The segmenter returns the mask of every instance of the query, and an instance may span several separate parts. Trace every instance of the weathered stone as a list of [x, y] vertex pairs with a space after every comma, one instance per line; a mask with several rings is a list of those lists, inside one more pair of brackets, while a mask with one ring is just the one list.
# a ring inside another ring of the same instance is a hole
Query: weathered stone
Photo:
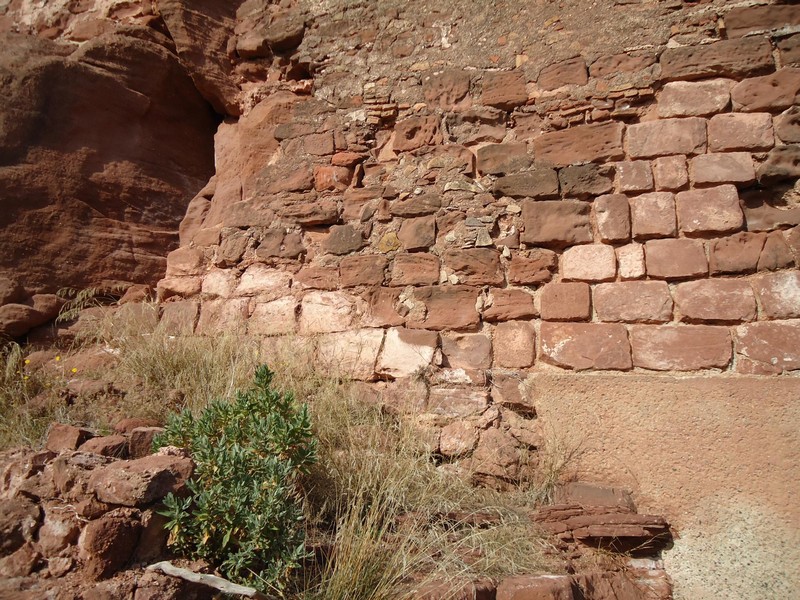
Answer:
[[[338, 208], [336, 200], [330, 197], [318, 197], [314, 192], [305, 194], [286, 194], [273, 199], [270, 205], [274, 212], [265, 218], [252, 219], [248, 217], [243, 219], [229, 220], [226, 224], [232, 226], [270, 225], [275, 221], [276, 213], [287, 226], [296, 224], [306, 226], [335, 224], [339, 219]], [[346, 187], [345, 182], [349, 181], [349, 174], [336, 167], [332, 167], [328, 170], [318, 170], [316, 182], [323, 189], [340, 191]]]
[[538, 314], [534, 306], [533, 296], [523, 290], [513, 289], [492, 289], [484, 307], [483, 314], [483, 320], [490, 322], [496, 322], [517, 319], [524, 319], [533, 317]]
[[383, 376], [389, 376], [395, 378], [411, 376], [430, 365], [438, 344], [438, 335], [431, 331], [418, 331], [401, 328], [394, 328], [387, 330], [382, 350], [377, 362], [376, 373]]
[[93, 433], [87, 429], [59, 423], [54, 423], [49, 430], [45, 447], [47, 449], [54, 452], [60, 452], [64, 450], [75, 450], [87, 440], [93, 436]]
[[727, 327], [696, 325], [633, 325], [630, 332], [634, 366], [653, 370], [664, 371], [670, 370], [687, 371], [715, 368], [725, 368], [731, 360], [732, 352], [730, 333]]
[[773, 119], [774, 134], [785, 143], [795, 143], [800, 142], [800, 106], [794, 106], [774, 118]]
[[578, 370], [594, 369], [599, 370], [629, 370], [632, 366], [630, 348], [626, 328], [622, 324], [568, 323], [542, 322], [540, 335], [541, 339], [542, 359], [558, 366]]
[[435, 244], [436, 240], [436, 218], [431, 214], [430, 216], [410, 218], [404, 220], [397, 235], [405, 250], [411, 251], [416, 250], [426, 250]]
[[732, 322], [739, 321], [751, 321], [755, 319], [757, 312], [755, 297], [752, 289], [748, 282], [736, 279], [710, 279], [680, 283], [675, 288], [674, 295], [676, 306], [682, 320], [687, 322], [716, 321]]
[[224, 298], [228, 298], [234, 295], [234, 291], [238, 283], [238, 274], [236, 270], [232, 269], [220, 269], [214, 268], [207, 272], [203, 278], [201, 290], [203, 297], [207, 299], [219, 297]]
[[46, 505], [44, 521], [37, 534], [37, 547], [42, 554], [47, 557], [55, 556], [64, 549], [77, 541], [80, 533], [79, 522], [74, 512], [59, 510], [60, 506]]
[[710, 152], [720, 152], [742, 150], [770, 150], [774, 144], [774, 138], [772, 124], [772, 116], [768, 113], [728, 113], [713, 116], [708, 123], [708, 139]]
[[16, 279], [5, 276], [0, 276], [0, 306], [11, 303], [22, 303], [28, 296], [24, 288]]
[[482, 174], [502, 175], [515, 172], [528, 167], [532, 164], [532, 157], [527, 154], [527, 143], [507, 143], [503, 144], [488, 144], [477, 149], [477, 169]]
[[592, 203], [598, 232], [601, 242], [622, 242], [630, 240], [631, 232], [630, 208], [628, 198], [622, 194], [601, 195]]
[[729, 233], [741, 229], [744, 223], [744, 216], [739, 203], [739, 198], [735, 185], [722, 185], [712, 188], [686, 191], [677, 193], [675, 198], [679, 228], [684, 234]]
[[542, 69], [537, 79], [537, 83], [540, 88], [547, 90], [553, 90], [566, 85], [575, 85], [582, 86], [587, 84], [588, 80], [586, 63], [582, 57], [577, 57], [571, 59], [550, 65]]
[[83, 571], [88, 578], [94, 580], [107, 578], [126, 565], [132, 557], [137, 545], [141, 530], [138, 512], [130, 509], [118, 508], [87, 524], [82, 531], [78, 544], [79, 554], [84, 563]]
[[592, 77], [600, 77], [613, 76], [619, 73], [633, 73], [644, 69], [652, 65], [656, 62], [656, 57], [652, 54], [648, 54], [635, 56], [625, 53], [603, 56], [594, 61], [590, 66], [589, 70]]
[[392, 216], [401, 217], [413, 217], [433, 214], [446, 205], [444, 200], [438, 193], [424, 193], [417, 195], [412, 195], [408, 199], [392, 202], [390, 206], [390, 212]]
[[729, 153], [719, 153], [700, 155], [691, 159], [691, 165], [693, 180], [696, 185], [731, 183], [740, 186], [747, 186], [755, 182], [756, 178], [752, 157], [748, 152], [731, 152]]
[[625, 127], [622, 123], [609, 122], [604, 123], [580, 125], [560, 131], [546, 133], [534, 139], [534, 144], [536, 160], [545, 162], [557, 166], [565, 166], [587, 162], [598, 162], [623, 158], [622, 137]]
[[681, 81], [668, 83], [664, 86], [658, 101], [658, 115], [662, 118], [711, 115], [725, 110], [730, 102], [731, 88], [734, 82], [726, 79], [717, 79], [699, 82], [685, 82]]
[[653, 172], [656, 190], [661, 190], [674, 191], [679, 189], [688, 184], [688, 175], [685, 157], [681, 155], [656, 158], [653, 162]]
[[393, 150], [396, 152], [406, 152], [416, 150], [423, 147], [441, 144], [443, 140], [439, 125], [438, 117], [433, 116], [424, 116], [420, 117], [410, 117], [398, 122], [395, 127], [395, 135], [393, 143]]
[[591, 319], [591, 294], [589, 285], [583, 282], [559, 283], [546, 284], [542, 289], [540, 300], [541, 319], [549, 321], [579, 321]]
[[443, 330], [441, 329], [461, 330], [474, 328], [479, 322], [479, 315], [476, 308], [478, 289], [464, 286], [427, 286], [414, 289], [414, 298], [423, 304], [425, 310], [423, 315], [409, 314], [408, 327], [418, 329]]
[[448, 110], [465, 98], [469, 92], [470, 86], [470, 76], [468, 72], [454, 69], [448, 69], [440, 71], [433, 71], [423, 76], [422, 81], [423, 94], [427, 102], [444, 109]]
[[351, 287], [361, 285], [382, 285], [388, 261], [386, 257], [382, 255], [357, 255], [353, 256], [344, 257], [340, 263], [340, 280], [342, 287]]
[[613, 280], [616, 276], [616, 255], [613, 247], [605, 244], [589, 244], [570, 247], [561, 255], [561, 274], [563, 280], [576, 280], [596, 282]]
[[783, 5], [773, 5], [735, 6], [725, 16], [726, 31], [729, 38], [737, 38], [745, 36], [748, 32], [761, 32], [773, 29], [779, 29], [787, 26], [800, 24], [800, 8], [791, 4]]
[[590, 219], [591, 204], [585, 202], [577, 201], [528, 201], [523, 203], [522, 216], [525, 228], [521, 235], [521, 241], [535, 245], [547, 245], [562, 246], [589, 242], [593, 241], [593, 237]]
[[450, 334], [441, 336], [441, 347], [446, 366], [455, 369], [474, 370], [487, 369], [491, 367], [492, 357], [492, 342], [485, 334], [455, 333]]
[[666, 239], [664, 240], [650, 240], [645, 243], [646, 270], [650, 277], [661, 279], [676, 279], [703, 276], [708, 275], [708, 265], [703, 243], [699, 240], [683, 239]]
[[741, 232], [730, 236], [713, 241], [710, 245], [710, 271], [712, 275], [727, 273], [738, 273], [755, 272], [760, 255], [766, 240], [766, 235], [762, 233]]
[[243, 333], [246, 328], [250, 302], [249, 298], [238, 298], [236, 299], [219, 299], [209, 300], [202, 303], [201, 310], [196, 329], [198, 334], [207, 335], [212, 335], [224, 332], [229, 335]]
[[552, 251], [543, 249], [535, 249], [525, 253], [513, 253], [508, 270], [508, 282], [515, 285], [534, 285], [547, 282], [552, 278], [552, 273], [556, 269], [558, 261], [556, 253]]
[[483, 74], [481, 101], [484, 105], [491, 106], [505, 110], [511, 110], [526, 103], [528, 99], [526, 88], [526, 82], [523, 73], [514, 71], [512, 72], [487, 72]]
[[593, 293], [593, 305], [599, 319], [603, 321], [620, 322], [661, 323], [671, 321], [672, 315], [673, 303], [667, 283], [662, 281], [630, 281], [615, 283], [604, 283], [595, 287]]
[[235, 296], [256, 296], [263, 300], [272, 300], [289, 294], [292, 283], [292, 274], [282, 270], [269, 267], [262, 263], [256, 263], [249, 266], [242, 274], [235, 291]]
[[616, 170], [618, 178], [619, 192], [646, 192], [654, 190], [654, 184], [653, 175], [649, 161], [641, 160], [637, 161], [629, 161], [616, 163]]
[[61, 497], [67, 500], [76, 502], [85, 498], [92, 493], [89, 488], [89, 479], [98, 468], [111, 463], [114, 459], [93, 454], [78, 452], [62, 452], [53, 462], [53, 482]]
[[89, 488], [100, 501], [124, 506], [135, 507], [143, 506], [162, 499], [170, 492], [181, 493], [194, 470], [194, 464], [191, 459], [173, 456], [151, 455], [139, 459], [124, 461], [116, 461], [95, 470], [89, 479]]
[[504, 283], [504, 275], [500, 263], [500, 257], [499, 252], [493, 249], [476, 248], [463, 250], [447, 250], [442, 257], [444, 267], [447, 273], [456, 276], [459, 283], [470, 285], [498, 285]]
[[706, 120], [701, 118], [690, 117], [679, 119], [665, 119], [635, 124], [628, 126], [626, 136], [628, 153], [633, 158], [647, 158], [665, 156], [677, 154], [700, 154], [705, 152], [707, 143]]
[[533, 170], [522, 173], [500, 177], [494, 184], [494, 194], [500, 196], [509, 196], [515, 198], [529, 197], [534, 198], [555, 198], [559, 196], [559, 182], [555, 169], [539, 166]]
[[547, 576], [517, 575], [504, 578], [498, 586], [496, 600], [574, 600], [573, 585], [570, 576]]
[[268, 336], [293, 334], [296, 330], [296, 316], [298, 304], [295, 298], [289, 296], [269, 302], [260, 302], [256, 303], [247, 323], [247, 332], [252, 335], [264, 335]]
[[677, 230], [675, 198], [671, 192], [653, 192], [631, 198], [630, 203], [633, 238], [639, 240], [657, 237], [667, 237], [676, 235]]
[[339, 288], [339, 276], [338, 269], [332, 266], [304, 266], [294, 275], [294, 279], [299, 289], [310, 289], [333, 290]]
[[42, 558], [42, 556], [31, 543], [24, 543], [20, 548], [6, 556], [0, 558], [0, 576], [6, 579], [26, 577], [32, 573]]
[[783, 65], [796, 67], [800, 65], [800, 35], [796, 34], [790, 36], [784, 37], [777, 41], [777, 45], [780, 52], [781, 62]]
[[[382, 287], [373, 289], [364, 294], [364, 299], [368, 305], [368, 314], [362, 319], [362, 323], [366, 326], [375, 327], [388, 327], [401, 325], [405, 323], [404, 315], [407, 314], [405, 308], [401, 306], [399, 301], [402, 290], [401, 288], [388, 288]], [[403, 316], [399, 313], [403, 311]]]
[[603, 165], [587, 164], [589, 165], [569, 166], [559, 170], [559, 179], [562, 192], [565, 196], [583, 199], [612, 191], [613, 187], [615, 170], [610, 165]]
[[760, 184], [767, 185], [789, 179], [794, 179], [800, 176], [800, 144], [787, 144], [787, 145], [775, 147], [769, 153], [766, 160], [757, 168], [757, 177]]
[[794, 258], [791, 249], [788, 244], [781, 231], [775, 231], [768, 234], [765, 243], [758, 260], [757, 269], [759, 271], [769, 270], [773, 271], [788, 267], [793, 266], [794, 262]]
[[443, 456], [452, 457], [457, 457], [467, 455], [474, 450], [478, 442], [480, 431], [473, 425], [463, 421], [455, 421], [442, 428], [440, 440], [440, 451]]
[[299, 321], [299, 329], [301, 334], [328, 333], [343, 331], [351, 327], [356, 314], [356, 307], [352, 297], [341, 292], [310, 292], [304, 296], [301, 302]]
[[130, 432], [128, 441], [129, 455], [132, 459], [142, 458], [153, 454], [153, 442], [156, 436], [164, 432], [164, 428], [156, 426], [144, 426], [135, 428]]
[[127, 438], [122, 435], [111, 435], [91, 438], [82, 444], [78, 449], [82, 452], [88, 452], [116, 458], [125, 458], [128, 452], [127, 445]]
[[27, 542], [32, 542], [41, 520], [41, 511], [38, 505], [32, 501], [22, 496], [14, 498], [0, 498], [0, 556], [7, 556], [20, 548]]
[[635, 243], [615, 248], [617, 256], [618, 270], [619, 277], [623, 280], [639, 279], [644, 277], [646, 273], [644, 254], [644, 245]]
[[335, 225], [331, 227], [330, 232], [324, 243], [324, 247], [326, 251], [332, 254], [341, 255], [348, 254], [359, 250], [366, 244], [361, 230], [353, 225], [346, 224], [344, 225]]
[[800, 69], [790, 68], [783, 68], [770, 75], [747, 79], [735, 85], [731, 91], [734, 109], [738, 111], [749, 112], [774, 111], [789, 108], [796, 104], [800, 93]]
[[503, 368], [527, 368], [533, 364], [535, 353], [535, 333], [531, 323], [522, 321], [509, 321], [498, 324], [495, 328], [493, 335], [494, 361], [493, 366]]
[[374, 379], [377, 361], [384, 337], [384, 331], [380, 329], [359, 329], [342, 332], [325, 334], [316, 338], [317, 346], [317, 358], [320, 368], [334, 377], [343, 377], [355, 380], [364, 380], [368, 381]]
[[512, 481], [518, 477], [520, 456], [518, 443], [512, 436], [495, 428], [490, 428], [481, 433], [480, 440], [473, 454], [471, 465], [473, 471], [480, 474]]
[[488, 393], [482, 389], [437, 387], [430, 390], [427, 409], [431, 413], [452, 418], [462, 418], [482, 413], [488, 406]]
[[760, 74], [774, 69], [771, 44], [765, 37], [749, 37], [744, 39], [719, 41], [712, 44], [673, 48], [667, 48], [661, 55], [660, 59], [662, 79], [668, 81], [684, 79], [688, 80], [714, 76], [740, 78]]
[[734, 331], [737, 360], [737, 371], [761, 374], [778, 373], [800, 369], [800, 322], [795, 320], [785, 321], [761, 322], [738, 326]]
[[438, 282], [440, 273], [439, 258], [431, 254], [417, 253], [411, 254], [399, 254], [395, 255], [391, 272], [391, 283], [396, 286], [413, 285], [428, 285]]

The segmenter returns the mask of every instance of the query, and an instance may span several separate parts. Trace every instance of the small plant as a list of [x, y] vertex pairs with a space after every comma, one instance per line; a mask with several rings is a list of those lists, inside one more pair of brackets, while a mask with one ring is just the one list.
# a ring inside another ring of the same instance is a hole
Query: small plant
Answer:
[[251, 585], [263, 591], [268, 587], [280, 589], [291, 571], [298, 566], [305, 555], [302, 507], [299, 496], [299, 476], [307, 472], [316, 459], [316, 447], [306, 406], [298, 407], [291, 392], [280, 393], [272, 388], [273, 373], [264, 365], [256, 370], [254, 384], [250, 390], [238, 393], [232, 402], [216, 400], [196, 417], [188, 410], [169, 418], [165, 433], [156, 440], [156, 446], [174, 445], [187, 449], [195, 460], [196, 470], [188, 485], [191, 494], [183, 499], [170, 494], [164, 501], [170, 534], [170, 544], [179, 554], [210, 560], [231, 580]]

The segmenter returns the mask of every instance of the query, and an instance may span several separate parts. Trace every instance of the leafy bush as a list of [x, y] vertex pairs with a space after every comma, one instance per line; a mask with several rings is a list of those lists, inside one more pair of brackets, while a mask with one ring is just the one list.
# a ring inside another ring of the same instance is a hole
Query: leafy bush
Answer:
[[189, 484], [190, 495], [183, 499], [170, 494], [164, 501], [166, 509], [162, 514], [169, 518], [170, 544], [179, 554], [209, 560], [218, 565], [224, 575], [234, 581], [248, 584], [263, 590], [269, 586], [280, 588], [290, 571], [297, 566], [305, 555], [302, 506], [299, 498], [298, 479], [316, 460], [316, 449], [306, 405], [298, 407], [291, 393], [281, 393], [272, 388], [273, 373], [264, 365], [256, 369], [254, 387], [244, 392], [238, 392], [232, 402], [214, 401], [196, 418], [188, 409], [170, 418], [164, 434], [157, 439], [156, 446], [172, 445], [187, 448], [196, 463], [196, 470]]

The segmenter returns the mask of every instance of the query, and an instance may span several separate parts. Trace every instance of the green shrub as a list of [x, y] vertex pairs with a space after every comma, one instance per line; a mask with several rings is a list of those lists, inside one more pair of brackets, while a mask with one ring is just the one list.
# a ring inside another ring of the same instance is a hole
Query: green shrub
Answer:
[[188, 409], [170, 418], [164, 434], [157, 439], [156, 446], [172, 445], [187, 448], [196, 463], [196, 470], [189, 484], [190, 495], [184, 499], [170, 495], [163, 501], [167, 509], [162, 513], [169, 518], [170, 544], [179, 554], [211, 561], [232, 581], [252, 585], [261, 590], [271, 586], [280, 589], [288, 574], [305, 556], [302, 506], [299, 496], [298, 479], [316, 460], [316, 447], [306, 406], [298, 407], [291, 393], [282, 393], [271, 388], [273, 373], [264, 365], [256, 370], [254, 387], [244, 392], [238, 392], [232, 402], [214, 401], [196, 417]]

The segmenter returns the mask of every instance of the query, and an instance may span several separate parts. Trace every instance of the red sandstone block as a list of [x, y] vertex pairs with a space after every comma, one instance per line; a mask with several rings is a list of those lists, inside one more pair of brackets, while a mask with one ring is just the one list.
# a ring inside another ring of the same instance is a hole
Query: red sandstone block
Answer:
[[727, 327], [696, 325], [633, 325], [630, 330], [634, 366], [659, 371], [677, 370], [684, 371], [727, 367], [732, 357], [732, 351], [730, 331]]
[[601, 242], [622, 242], [630, 240], [631, 234], [630, 205], [627, 196], [619, 194], [600, 195], [593, 203], [593, 209], [598, 232]]
[[582, 165], [570, 166], [560, 169], [558, 175], [562, 194], [567, 197], [584, 199], [613, 191], [615, 169], [609, 165], [586, 164]]
[[510, 110], [527, 102], [528, 98], [526, 88], [526, 82], [523, 73], [516, 71], [511, 72], [487, 72], [483, 74], [481, 102], [485, 105], [492, 106], [506, 110]]
[[777, 270], [795, 265], [792, 251], [786, 239], [781, 231], [774, 231], [767, 234], [764, 246], [759, 257], [757, 268], [758, 271], [771, 270]]
[[328, 190], [343, 191], [349, 186], [352, 180], [353, 173], [351, 169], [343, 167], [319, 165], [314, 167], [314, 186], [317, 191], [324, 191]]
[[450, 109], [468, 95], [470, 86], [470, 76], [467, 72], [455, 69], [446, 69], [448, 70], [428, 72], [422, 79], [423, 94], [426, 101], [444, 109]]
[[592, 77], [603, 77], [620, 73], [632, 73], [646, 68], [654, 64], [656, 60], [655, 56], [651, 54], [637, 56], [633, 56], [624, 54], [609, 55], [603, 56], [594, 61], [590, 66], [590, 73]]
[[509, 196], [515, 198], [559, 198], [559, 181], [555, 170], [550, 168], [538, 166], [534, 169], [521, 173], [503, 176], [497, 179], [493, 187], [494, 194], [498, 196]]
[[746, 186], [755, 182], [756, 176], [751, 154], [746, 152], [730, 152], [699, 155], [691, 160], [691, 167], [693, 180], [696, 185], [727, 183], [736, 184], [740, 186]]
[[629, 126], [627, 132], [627, 146], [629, 155], [634, 158], [646, 158], [679, 154], [699, 154], [705, 152], [707, 139], [706, 134], [706, 123], [705, 119], [694, 117], [680, 119], [666, 119], [635, 124]]
[[661, 279], [678, 279], [708, 275], [708, 266], [704, 246], [701, 241], [688, 239], [665, 239], [663, 240], [650, 240], [645, 243], [645, 255], [647, 274], [651, 277]]
[[681, 283], [677, 285], [674, 293], [675, 303], [683, 321], [695, 322], [700, 321], [723, 321], [727, 322], [742, 321], [751, 321], [755, 319], [757, 313], [755, 297], [752, 289], [747, 281], [736, 279], [708, 279]]
[[617, 256], [618, 268], [619, 277], [623, 280], [629, 280], [640, 279], [644, 277], [646, 273], [645, 267], [644, 248], [642, 244], [635, 243], [615, 248]]
[[675, 196], [679, 228], [684, 234], [729, 233], [741, 229], [744, 223], [744, 216], [740, 206], [738, 193], [734, 185], [722, 185], [712, 188], [680, 192]]
[[653, 175], [650, 163], [650, 161], [629, 161], [616, 163], [616, 170], [620, 192], [643, 192], [652, 191], [654, 187]]
[[680, 155], [657, 158], [653, 162], [653, 172], [656, 190], [663, 191], [661, 190], [673, 191], [678, 190], [688, 184], [688, 176], [685, 157]]
[[800, 107], [795, 106], [777, 116], [773, 120], [774, 134], [785, 143], [795, 143], [800, 142]]
[[800, 66], [800, 34], [795, 34], [778, 40], [777, 45], [780, 52], [781, 64], [796, 67]]
[[508, 321], [497, 325], [494, 329], [493, 337], [494, 359], [494, 367], [507, 368], [527, 368], [533, 364], [535, 352], [535, 333], [532, 323], [521, 321]]
[[792, 25], [800, 24], [800, 6], [784, 5], [772, 5], [743, 6], [734, 8], [725, 15], [726, 32], [729, 38], [739, 38], [750, 32], [777, 29]]
[[561, 255], [561, 272], [563, 280], [600, 281], [610, 281], [616, 277], [616, 255], [612, 246], [604, 244], [588, 244], [570, 247]]
[[737, 40], [718, 41], [712, 44], [675, 48], [667, 48], [660, 57], [662, 79], [668, 81], [698, 79], [713, 76], [718, 76], [738, 78], [761, 74], [774, 69], [771, 44], [765, 37], [749, 37]]
[[676, 215], [674, 194], [668, 192], [654, 192], [630, 198], [630, 202], [633, 238], [641, 240], [656, 237], [670, 237], [676, 235]]
[[571, 84], [580, 86], [586, 85], [588, 81], [587, 68], [585, 62], [581, 56], [571, 59], [550, 65], [544, 68], [539, 75], [537, 82], [538, 86], [546, 90], [553, 90], [563, 86]]
[[800, 318], [800, 271], [785, 271], [761, 275], [752, 281], [760, 304], [763, 317], [769, 319], [779, 319]]
[[759, 322], [739, 326], [734, 331], [737, 360], [736, 370], [740, 372], [761, 374], [778, 373], [800, 369], [800, 321], [795, 320], [787, 321]]
[[622, 123], [608, 122], [604, 123], [581, 125], [558, 131], [546, 133], [535, 138], [534, 143], [536, 160], [546, 162], [556, 166], [565, 166], [587, 162], [594, 162], [618, 159], [623, 158], [622, 138], [625, 127]]
[[497, 322], [518, 319], [524, 319], [539, 316], [535, 308], [532, 295], [523, 290], [517, 289], [491, 289], [484, 307], [483, 314], [483, 320], [490, 322]]
[[766, 233], [741, 232], [730, 236], [713, 241], [710, 245], [710, 271], [712, 275], [723, 273], [742, 273], [755, 271], [766, 240]]
[[709, 121], [708, 128], [709, 152], [720, 152], [740, 150], [768, 150], [774, 146], [773, 128], [771, 115], [767, 113], [752, 113], [748, 114], [734, 113], [714, 115]]
[[425, 311], [419, 313], [413, 312], [409, 314], [407, 327], [415, 329], [444, 330], [462, 330], [471, 329], [478, 325], [480, 319], [475, 305], [480, 289], [463, 286], [426, 286], [414, 289], [414, 300], [423, 304]]
[[393, 143], [393, 150], [396, 152], [403, 152], [412, 151], [427, 146], [441, 144], [443, 139], [439, 126], [439, 119], [435, 116], [422, 116], [418, 117], [411, 117], [398, 122], [395, 127], [395, 137]]
[[632, 366], [630, 347], [625, 326], [620, 324], [600, 323], [564, 323], [542, 322], [540, 334], [541, 338], [542, 359], [558, 366], [578, 370], [594, 369], [603, 370], [629, 370]]
[[625, 282], [599, 284], [595, 287], [593, 295], [593, 304], [598, 317], [603, 321], [617, 322], [662, 323], [672, 320], [673, 303], [670, 293], [668, 284], [663, 281], [629, 281]]
[[340, 282], [343, 287], [348, 287], [360, 285], [380, 285], [383, 283], [385, 270], [388, 262], [385, 256], [379, 255], [359, 255], [344, 257], [340, 264]]
[[527, 143], [506, 143], [504, 144], [489, 144], [478, 148], [477, 155], [477, 169], [482, 174], [486, 174], [501, 175], [515, 172], [530, 166], [532, 162], [532, 158], [527, 152]]
[[556, 269], [558, 260], [556, 253], [552, 251], [543, 249], [535, 249], [525, 253], [514, 252], [508, 270], [508, 280], [511, 285], [534, 285], [548, 282], [552, 277], [552, 272]]
[[593, 241], [593, 236], [590, 218], [591, 205], [587, 202], [575, 201], [525, 201], [522, 207], [522, 216], [525, 228], [521, 235], [521, 242], [537, 245], [566, 245], [584, 243]]
[[491, 367], [492, 355], [492, 344], [490, 339], [487, 335], [475, 333], [451, 333], [441, 336], [441, 345], [442, 353], [445, 359], [445, 366], [455, 369], [476, 370], [487, 369]]
[[316, 156], [321, 156], [332, 155], [335, 151], [334, 141], [332, 132], [323, 132], [325, 133], [313, 134], [303, 137], [303, 145], [305, 153]]
[[591, 316], [591, 294], [589, 285], [583, 282], [574, 282], [570, 283], [549, 283], [542, 288], [540, 303], [541, 319], [549, 321], [575, 321], [588, 320]]
[[438, 257], [431, 254], [423, 253], [414, 253], [410, 254], [398, 254], [395, 256], [391, 273], [391, 283], [396, 286], [433, 284], [439, 281], [440, 270]]
[[455, 275], [460, 283], [471, 285], [501, 285], [504, 281], [504, 276], [500, 261], [500, 256], [497, 250], [485, 248], [475, 248], [463, 250], [449, 250], [444, 253], [442, 260], [447, 273]]
[[731, 91], [734, 82], [727, 79], [718, 79], [699, 82], [673, 82], [665, 84], [658, 101], [658, 113], [660, 118], [695, 116], [706, 116], [721, 112], [726, 109], [730, 101]]
[[774, 73], [764, 76], [747, 79], [735, 85], [731, 91], [734, 109], [738, 111], [748, 112], [775, 111], [785, 109], [794, 105], [800, 92], [800, 69], [792, 68], [783, 68]]
[[404, 220], [397, 235], [405, 250], [425, 250], [434, 245], [436, 241], [436, 218], [431, 214], [430, 216], [410, 218]]

